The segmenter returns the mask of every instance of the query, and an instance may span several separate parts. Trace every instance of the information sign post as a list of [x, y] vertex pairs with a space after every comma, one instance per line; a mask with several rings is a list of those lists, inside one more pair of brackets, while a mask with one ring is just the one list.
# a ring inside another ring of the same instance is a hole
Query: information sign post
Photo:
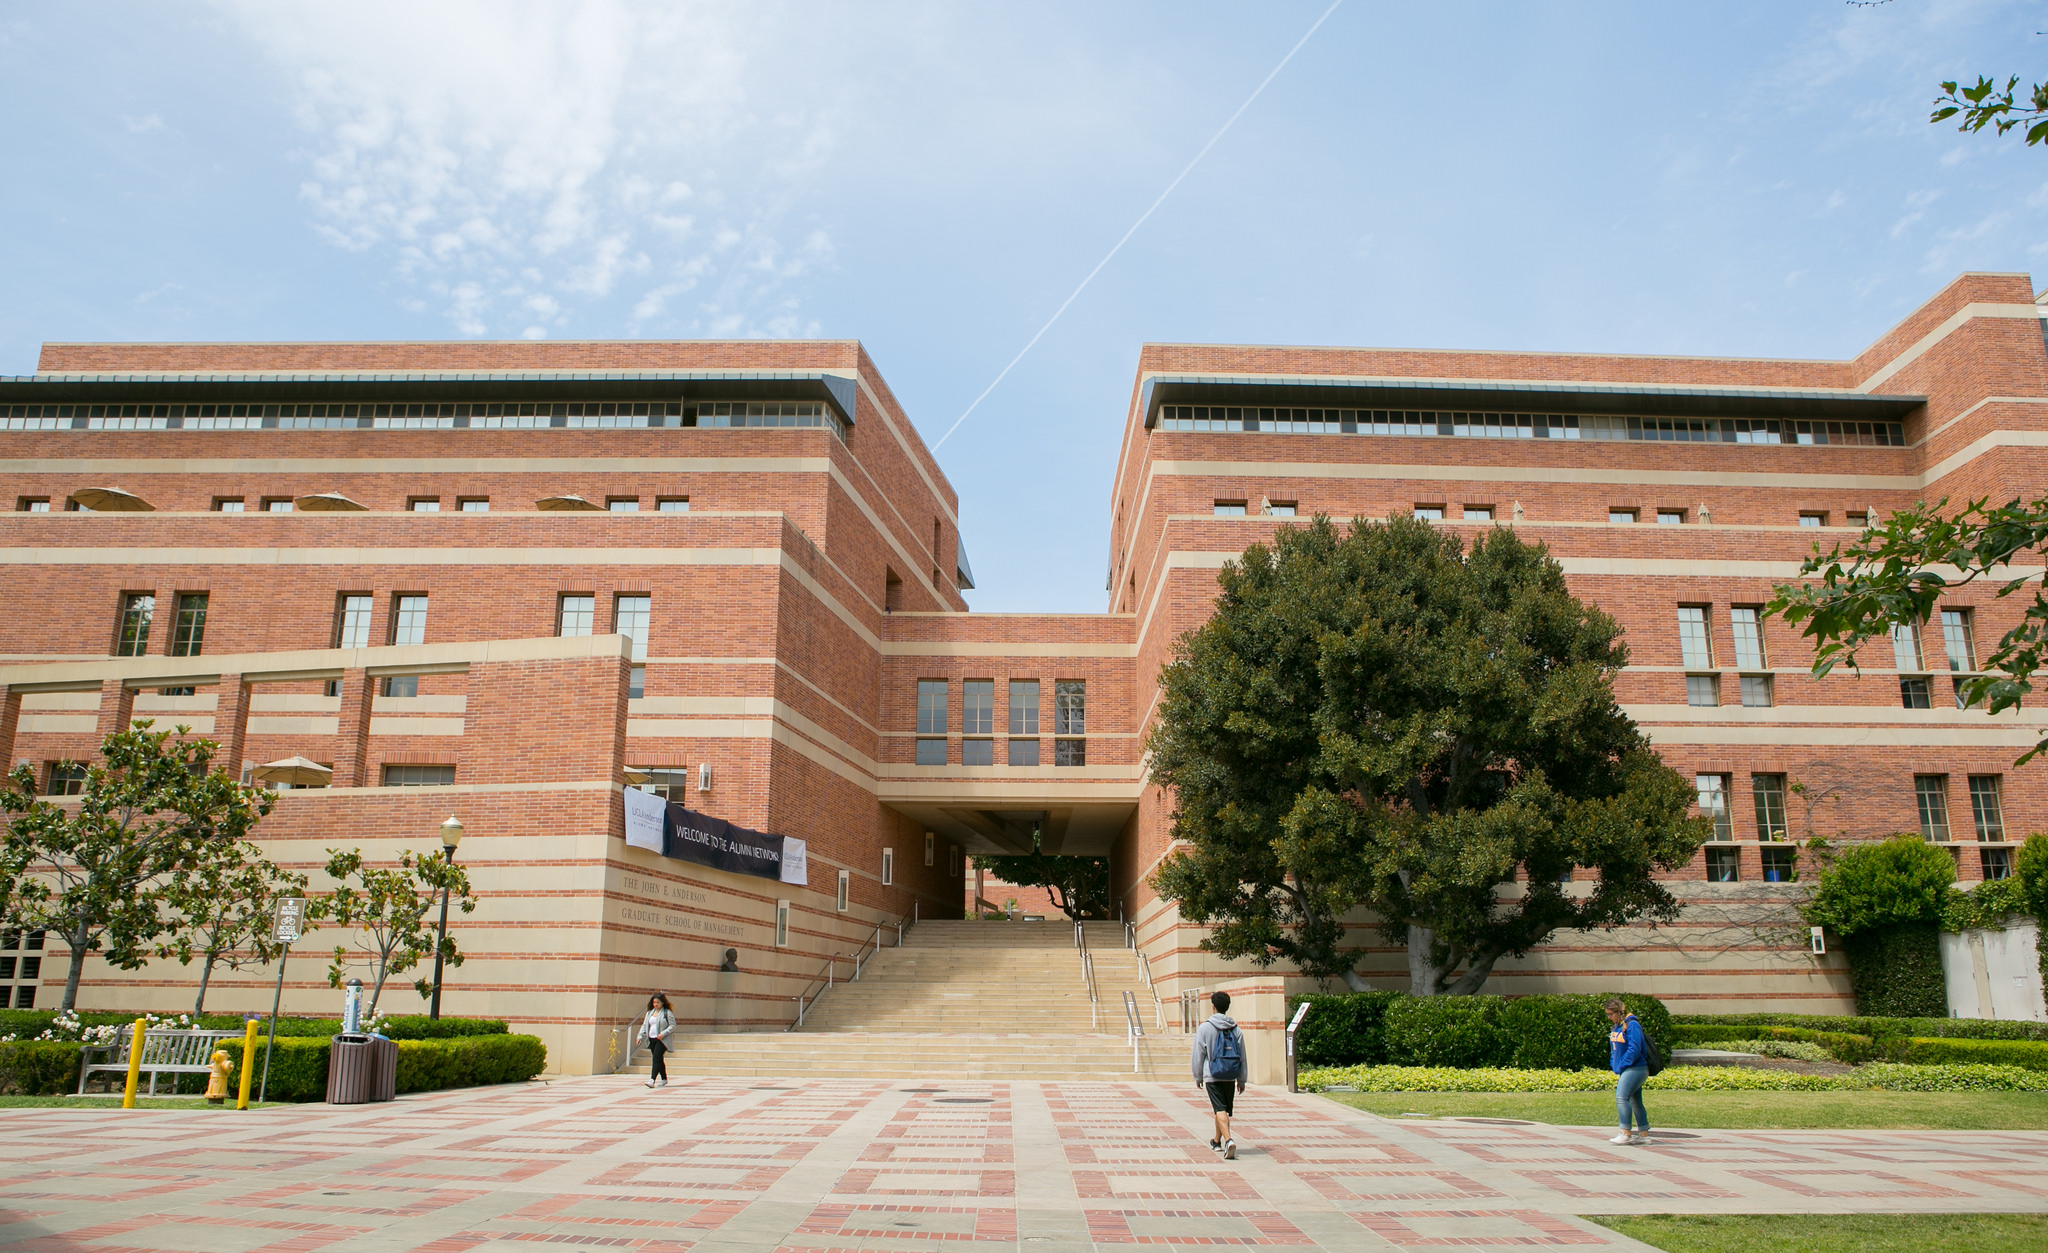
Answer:
[[290, 947], [303, 933], [307, 899], [300, 897], [284, 897], [278, 899], [274, 915], [272, 940], [284, 947], [279, 957], [279, 968], [265, 1051], [263, 1080], [258, 1098], [259, 1104], [267, 1099], [267, 1086], [276, 1034], [276, 1022], [281, 1002], [281, 993]]

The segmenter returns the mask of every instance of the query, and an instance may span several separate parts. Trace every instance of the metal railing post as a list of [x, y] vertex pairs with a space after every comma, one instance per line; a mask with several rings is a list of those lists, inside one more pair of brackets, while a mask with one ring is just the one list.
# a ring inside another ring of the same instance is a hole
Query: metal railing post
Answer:
[[1286, 1030], [1285, 1037], [1285, 1059], [1287, 1088], [1289, 1092], [1298, 1092], [1297, 1075], [1296, 1032], [1312, 1006], [1305, 1001], [1298, 1008]]

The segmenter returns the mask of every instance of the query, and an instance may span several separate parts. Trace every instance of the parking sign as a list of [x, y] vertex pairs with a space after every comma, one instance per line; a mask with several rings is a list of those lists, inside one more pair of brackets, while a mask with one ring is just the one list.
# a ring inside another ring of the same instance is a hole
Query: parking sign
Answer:
[[297, 897], [278, 898], [274, 918], [273, 941], [288, 944], [293, 942], [302, 936], [306, 902], [305, 898]]

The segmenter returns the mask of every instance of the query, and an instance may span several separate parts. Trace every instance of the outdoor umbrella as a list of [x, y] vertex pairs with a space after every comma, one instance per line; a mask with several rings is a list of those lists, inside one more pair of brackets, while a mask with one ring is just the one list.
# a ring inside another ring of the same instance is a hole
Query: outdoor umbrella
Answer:
[[300, 756], [292, 757], [260, 765], [254, 770], [253, 777], [257, 782], [286, 783], [296, 787], [315, 787], [329, 785], [333, 773], [331, 769]]
[[303, 496], [296, 499], [295, 503], [297, 510], [314, 512], [329, 511], [366, 511], [368, 507], [337, 492]]
[[543, 498], [536, 501], [537, 508], [542, 511], [606, 511], [606, 507], [575, 495], [563, 495]]
[[120, 489], [104, 487], [89, 487], [73, 493], [72, 498], [84, 509], [96, 512], [155, 512], [155, 507], [138, 496]]

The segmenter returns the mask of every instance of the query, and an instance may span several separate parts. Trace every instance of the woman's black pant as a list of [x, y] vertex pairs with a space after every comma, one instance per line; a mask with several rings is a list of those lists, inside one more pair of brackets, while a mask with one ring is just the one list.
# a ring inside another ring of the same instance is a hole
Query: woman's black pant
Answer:
[[665, 1054], [667, 1047], [663, 1041], [656, 1039], [650, 1041], [649, 1046], [652, 1062], [650, 1080], [666, 1081], [668, 1077], [665, 1068]]

